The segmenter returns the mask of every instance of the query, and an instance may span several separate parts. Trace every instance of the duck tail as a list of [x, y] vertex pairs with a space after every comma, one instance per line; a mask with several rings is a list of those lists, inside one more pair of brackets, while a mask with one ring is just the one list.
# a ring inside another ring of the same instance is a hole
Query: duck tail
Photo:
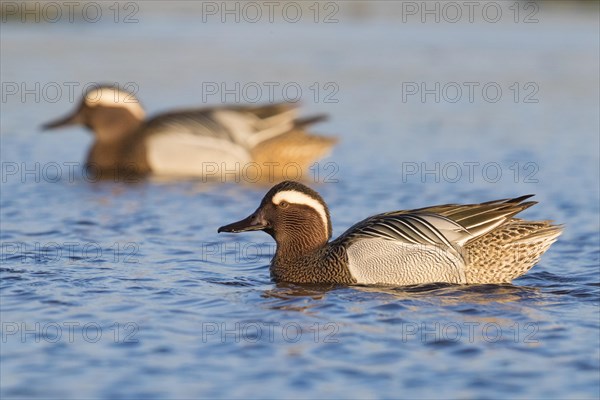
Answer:
[[525, 273], [537, 263], [540, 258], [557, 239], [564, 228], [560, 225], [554, 225], [549, 221], [530, 221], [513, 218], [502, 225], [491, 231], [466, 243], [464, 248], [466, 264], [465, 271], [467, 283], [502, 283], [509, 282]]
[[[292, 129], [294, 130], [260, 143], [251, 150], [253, 160], [259, 164], [262, 165], [268, 161], [277, 160], [279, 167], [275, 170], [282, 171], [286, 170], [282, 167], [287, 167], [293, 164], [301, 171], [302, 177], [298, 177], [298, 180], [308, 179], [311, 175], [310, 168], [312, 164], [330, 153], [333, 147], [338, 141], [337, 137], [316, 135], [299, 129]], [[281, 177], [275, 176], [276, 180]]]
[[294, 127], [297, 129], [301, 129], [313, 124], [325, 121], [330, 117], [326, 114], [319, 114], [317, 115], [303, 118], [299, 118], [294, 120]]

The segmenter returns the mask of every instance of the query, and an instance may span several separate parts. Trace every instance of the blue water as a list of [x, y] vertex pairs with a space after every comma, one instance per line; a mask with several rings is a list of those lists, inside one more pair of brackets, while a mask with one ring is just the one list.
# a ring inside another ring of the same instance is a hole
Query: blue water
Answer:
[[[1, 289], [0, 394], [2, 398], [594, 398], [600, 397], [599, 75], [599, 31], [597, 10], [541, 8], [534, 24], [515, 23], [508, 16], [499, 23], [424, 23], [410, 18], [406, 23], [383, 3], [362, 8], [341, 1], [336, 23], [239, 23], [202, 22], [197, 3], [185, 2], [172, 6], [139, 4], [138, 23], [87, 22], [25, 24], [15, 21], [1, 24], [2, 57], [0, 239], [2, 243]], [[220, 95], [207, 95], [206, 84], [298, 84], [305, 113], [327, 112], [331, 120], [315, 128], [320, 133], [340, 136], [341, 144], [309, 173], [309, 183], [321, 193], [330, 206], [335, 236], [365, 216], [384, 211], [453, 202], [475, 202], [534, 193], [539, 204], [522, 214], [528, 219], [551, 219], [566, 226], [564, 233], [536, 267], [510, 285], [456, 286], [434, 285], [407, 288], [307, 287], [270, 282], [268, 267], [274, 244], [266, 234], [217, 235], [216, 229], [253, 211], [269, 186], [152, 179], [137, 183], [91, 182], [78, 169], [91, 138], [80, 128], [41, 135], [39, 125], [76, 107], [65, 92], [54, 102], [53, 84], [65, 89], [73, 81], [77, 98], [86, 82], [134, 83], [143, 104], [151, 112], [178, 107], [221, 103]], [[415, 85], [433, 88], [440, 82], [439, 98], [406, 94]], [[493, 103], [478, 90], [487, 84], [500, 87], [503, 95]], [[479, 83], [472, 102], [467, 98], [465, 82]], [[462, 99], [451, 103], [456, 84], [464, 90]], [[22, 83], [40, 96], [22, 95]]]

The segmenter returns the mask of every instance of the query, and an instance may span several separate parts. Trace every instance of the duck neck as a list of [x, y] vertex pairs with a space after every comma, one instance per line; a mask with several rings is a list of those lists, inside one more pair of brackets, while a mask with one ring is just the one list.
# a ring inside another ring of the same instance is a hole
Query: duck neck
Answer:
[[87, 168], [91, 169], [96, 177], [100, 179], [112, 179], [120, 181], [128, 181], [150, 172], [146, 157], [144, 143], [134, 134], [138, 129], [133, 129], [132, 133], [117, 135], [109, 140], [105, 138], [96, 136], [96, 140], [89, 151], [87, 159]]
[[112, 116], [103, 120], [98, 120], [93, 122], [90, 127], [93, 131], [96, 139], [96, 144], [108, 147], [124, 146], [126, 143], [130, 142], [143, 125], [143, 121], [127, 113], [124, 114]]
[[124, 144], [120, 142], [108, 142], [108, 143], [97, 140], [92, 146], [88, 154], [87, 163], [87, 167], [94, 172], [94, 175], [104, 175], [110, 172], [117, 171], [119, 168], [120, 161], [122, 157], [121, 155], [124, 148]]
[[301, 226], [298, 226], [282, 235], [276, 235], [275, 239], [277, 246], [274, 261], [278, 262], [292, 263], [302, 258], [312, 254], [323, 248], [328, 243], [328, 235], [324, 233], [316, 233], [314, 229], [305, 229]]

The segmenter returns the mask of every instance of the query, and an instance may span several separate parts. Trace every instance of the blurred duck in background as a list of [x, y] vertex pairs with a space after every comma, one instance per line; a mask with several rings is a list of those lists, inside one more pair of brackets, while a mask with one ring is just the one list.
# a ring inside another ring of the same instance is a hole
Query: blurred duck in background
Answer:
[[73, 125], [84, 125], [93, 132], [95, 140], [87, 156], [87, 166], [100, 179], [128, 179], [152, 174], [175, 177], [200, 177], [206, 180], [239, 181], [244, 178], [253, 182], [271, 182], [285, 178], [290, 165], [294, 166], [294, 175], [308, 176], [310, 164], [329, 154], [337, 139], [333, 137], [318, 136], [306, 132], [307, 126], [325, 119], [323, 115], [299, 119], [297, 105], [285, 103], [258, 106], [227, 106], [167, 112], [148, 118], [141, 104], [134, 94], [111, 86], [99, 86], [86, 92], [75, 112], [63, 118], [43, 125], [43, 129], [51, 129]]

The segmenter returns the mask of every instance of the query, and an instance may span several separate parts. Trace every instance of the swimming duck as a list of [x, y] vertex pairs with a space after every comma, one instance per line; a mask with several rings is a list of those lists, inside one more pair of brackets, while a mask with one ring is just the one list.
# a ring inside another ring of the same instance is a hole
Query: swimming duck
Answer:
[[150, 173], [162, 175], [187, 176], [239, 181], [245, 177], [254, 182], [263, 180], [271, 182], [284, 174], [287, 165], [294, 164], [290, 177], [298, 176], [298, 170], [307, 174], [309, 165], [328, 154], [337, 139], [309, 134], [303, 128], [324, 119], [323, 115], [298, 120], [296, 105], [285, 103], [262, 106], [228, 106], [161, 113], [147, 120], [144, 109], [134, 94], [111, 86], [93, 87], [85, 93], [75, 112], [61, 119], [45, 124], [43, 129], [51, 129], [72, 125], [84, 125], [93, 132], [95, 140], [88, 154], [86, 166], [104, 178], [144, 175]]
[[336, 239], [330, 242], [332, 227], [328, 208], [325, 202], [317, 192], [298, 182], [284, 181], [268, 191], [257, 210], [245, 219], [219, 228], [218, 232], [239, 232], [263, 230], [276, 240], [276, 251], [270, 267], [272, 277], [276, 282], [381, 285], [407, 285], [442, 282], [458, 284], [508, 283], [530, 269], [561, 233], [562, 228], [547, 221], [530, 221], [514, 218], [516, 214], [537, 203], [527, 200], [531, 195], [476, 204], [459, 205], [449, 204], [411, 210], [395, 211], [376, 215], [357, 223]]

